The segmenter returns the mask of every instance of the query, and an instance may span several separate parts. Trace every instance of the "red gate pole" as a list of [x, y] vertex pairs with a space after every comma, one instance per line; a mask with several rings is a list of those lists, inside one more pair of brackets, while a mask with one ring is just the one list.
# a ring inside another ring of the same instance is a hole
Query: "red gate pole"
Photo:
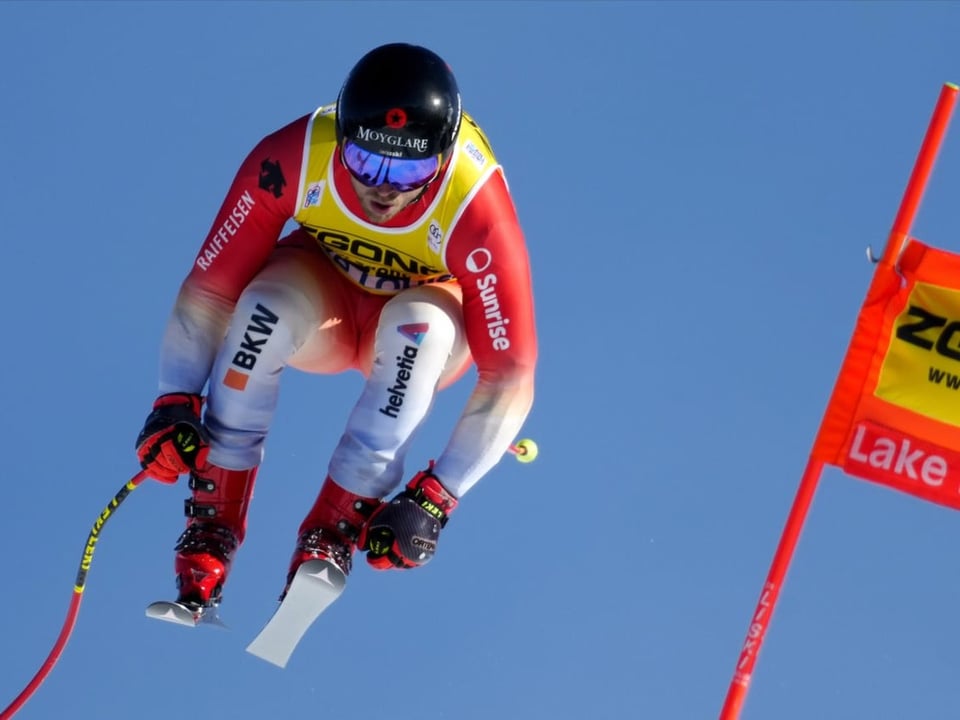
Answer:
[[[811, 457], [803, 474], [757, 605], [753, 615], [743, 644], [720, 716], [720, 720], [738, 720], [750, 683], [760, 650], [787, 572], [821, 476], [824, 463]], [[958, 85], [947, 83], [943, 86], [880, 261], [887, 265], [895, 263], [908, 237], [957, 99]]]

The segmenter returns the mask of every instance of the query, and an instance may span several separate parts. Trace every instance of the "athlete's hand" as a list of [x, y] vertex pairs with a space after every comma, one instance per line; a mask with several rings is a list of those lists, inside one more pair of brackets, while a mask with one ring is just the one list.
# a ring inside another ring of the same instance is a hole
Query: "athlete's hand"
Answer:
[[444, 488], [437, 477], [428, 469], [417, 474], [408, 484], [404, 490], [387, 503], [382, 504], [373, 514], [365, 525], [358, 540], [359, 550], [367, 552], [367, 562], [376, 569], [406, 569], [420, 566], [430, 561], [434, 556], [441, 528], [445, 526], [449, 514], [458, 505], [458, 500]]
[[158, 397], [136, 441], [136, 449], [141, 466], [150, 477], [165, 483], [175, 483], [181, 474], [187, 473], [199, 464], [203, 464], [209, 451], [206, 435], [200, 420], [202, 399], [198, 394], [172, 393]]

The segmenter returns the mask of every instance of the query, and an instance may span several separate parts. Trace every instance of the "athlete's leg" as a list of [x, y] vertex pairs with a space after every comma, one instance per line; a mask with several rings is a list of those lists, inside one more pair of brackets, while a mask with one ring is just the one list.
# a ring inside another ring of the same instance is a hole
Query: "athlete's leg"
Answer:
[[307, 245], [281, 244], [263, 269], [249, 284], [239, 299], [227, 335], [211, 371], [205, 421], [211, 437], [210, 461], [232, 468], [250, 467], [261, 462], [263, 444], [273, 420], [278, 398], [281, 373], [286, 364], [318, 373], [335, 373], [357, 367], [357, 331], [347, 285], [331, 262], [315, 246], [315, 242], [303, 233], [307, 238]]
[[360, 398], [349, 417], [344, 434], [334, 452], [327, 477], [314, 504], [301, 525], [298, 545], [292, 557], [287, 580], [289, 584], [301, 562], [317, 556], [333, 560], [345, 573], [349, 573], [356, 540], [362, 526], [383, 497], [402, 481], [404, 452], [430, 409], [437, 390], [459, 378], [471, 363], [463, 328], [460, 290], [455, 284], [413, 288], [391, 298], [378, 314], [369, 311], [374, 298], [361, 304], [358, 315], [371, 317], [370, 327], [359, 340], [359, 364], [367, 379]]
[[356, 365], [356, 334], [337, 272], [311, 241], [300, 245], [294, 240], [280, 245], [262, 271], [247, 286], [238, 301], [224, 341], [214, 362], [210, 377], [204, 423], [211, 439], [208, 463], [190, 475], [191, 499], [186, 502], [187, 528], [178, 542], [175, 564], [181, 601], [204, 605], [216, 604], [235, 552], [244, 540], [247, 513], [266, 437], [274, 417], [282, 369], [299, 350], [309, 347], [314, 364], [327, 372], [336, 372]]
[[361, 342], [361, 362], [368, 358], [367, 380], [357, 403], [350, 414], [345, 430], [330, 462], [330, 474], [347, 489], [368, 496], [384, 497], [402, 481], [404, 456], [408, 446], [432, 406], [436, 392], [462, 376], [471, 360], [463, 326], [460, 291], [455, 284], [419, 286], [396, 295], [383, 307], [375, 331], [366, 333]]

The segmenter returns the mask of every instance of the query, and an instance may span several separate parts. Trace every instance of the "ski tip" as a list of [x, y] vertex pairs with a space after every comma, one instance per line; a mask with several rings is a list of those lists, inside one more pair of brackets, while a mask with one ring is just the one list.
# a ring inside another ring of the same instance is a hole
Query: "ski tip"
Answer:
[[197, 624], [198, 618], [186, 607], [177, 603], [165, 601], [159, 601], [150, 604], [145, 611], [146, 617], [171, 623], [189, 627], [193, 627]]
[[256, 640], [246, 647], [246, 652], [254, 656], [271, 664], [280, 669], [284, 669], [288, 663], [290, 658], [290, 654], [272, 654], [268, 648], [260, 647]]
[[285, 668], [296, 647], [316, 618], [343, 592], [346, 582], [346, 577], [339, 567], [329, 561], [319, 558], [302, 563], [298, 569], [285, 597], [261, 632], [246, 648], [247, 652], [281, 669]]
[[210, 625], [224, 629], [228, 629], [227, 625], [221, 620], [215, 608], [202, 609], [176, 602], [166, 601], [158, 601], [150, 604], [144, 612], [148, 618], [159, 620], [188, 627], [194, 627], [199, 624]]

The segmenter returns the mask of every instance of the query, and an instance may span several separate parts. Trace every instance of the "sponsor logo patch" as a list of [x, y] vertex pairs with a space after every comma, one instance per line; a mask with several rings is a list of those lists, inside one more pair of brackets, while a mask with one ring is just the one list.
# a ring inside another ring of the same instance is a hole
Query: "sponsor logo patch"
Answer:
[[320, 181], [309, 184], [304, 199], [303, 207], [307, 208], [319, 205], [325, 188], [325, 181]]

